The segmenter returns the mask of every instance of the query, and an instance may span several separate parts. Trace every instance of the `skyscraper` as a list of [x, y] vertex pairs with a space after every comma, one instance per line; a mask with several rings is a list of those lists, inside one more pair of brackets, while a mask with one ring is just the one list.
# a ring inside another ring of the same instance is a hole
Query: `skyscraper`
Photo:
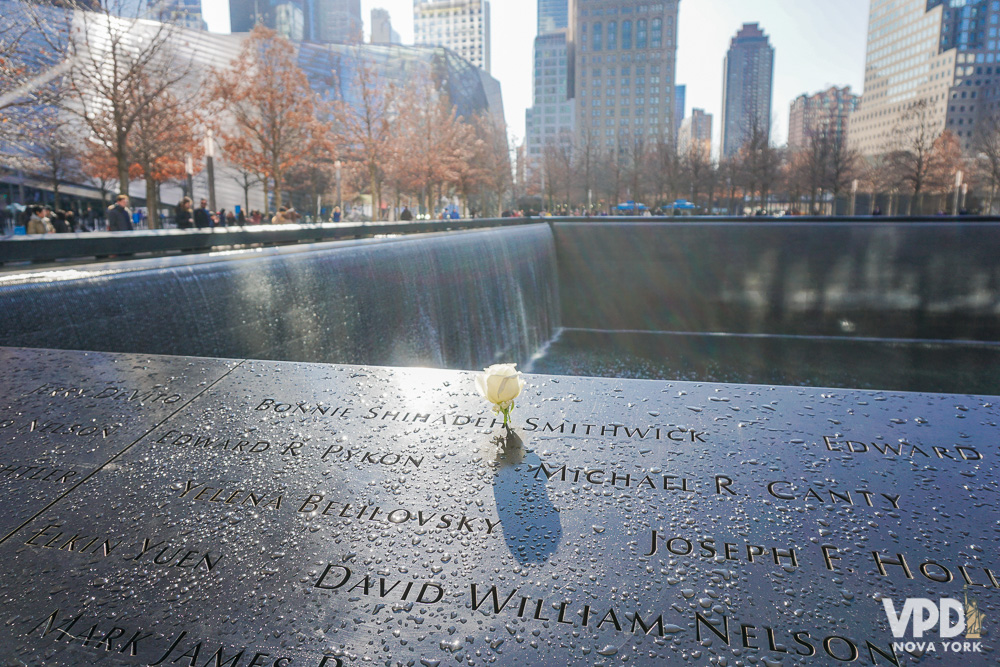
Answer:
[[751, 131], [755, 126], [769, 135], [771, 118], [774, 60], [774, 50], [767, 37], [757, 23], [744, 25], [734, 38], [724, 61], [724, 81], [722, 105], [722, 157], [730, 157], [737, 153], [749, 137]]
[[372, 44], [401, 44], [401, 39], [399, 33], [395, 31], [392, 27], [390, 14], [387, 10], [380, 8], [371, 9], [371, 36], [370, 40]]
[[249, 32], [259, 23], [272, 29], [290, 40], [323, 43], [356, 43], [361, 41], [363, 36], [363, 24], [360, 12], [360, 0], [230, 0], [230, 14], [231, 32]]
[[700, 109], [692, 109], [692, 115], [684, 119], [679, 130], [678, 147], [680, 155], [686, 155], [693, 147], [702, 152], [703, 156], [707, 159], [711, 151], [712, 129], [713, 116]]
[[361, 15], [360, 0], [314, 0], [315, 4], [313, 23], [313, 40], [320, 43], [357, 43], [362, 41], [363, 33], [363, 24]]
[[414, 25], [416, 45], [443, 46], [455, 52], [473, 64], [489, 72], [491, 64], [490, 53], [490, 4], [488, 0], [414, 0]]
[[312, 40], [311, 8], [313, 0], [230, 0], [230, 28], [233, 33], [249, 32], [259, 23], [274, 30], [291, 41]]
[[674, 118], [675, 126], [675, 131], [679, 132], [682, 123], [685, 117], [686, 101], [686, 85], [677, 85], [675, 88], [675, 114]]
[[678, 0], [667, 0], [652, 3], [648, 0], [576, 0], [571, 37], [574, 73], [570, 93], [575, 98], [577, 134], [589, 144], [612, 150], [625, 148], [635, 139], [672, 141], [675, 135], [676, 100], [674, 87], [676, 67]]
[[857, 106], [859, 96], [852, 94], [850, 86], [843, 88], [833, 87], [811, 96], [803, 94], [794, 100], [790, 107], [788, 145], [789, 149], [796, 150], [806, 146], [810, 137], [820, 134], [828, 134], [840, 140], [846, 139], [849, 115]]
[[546, 147], [557, 145], [571, 150], [574, 134], [573, 103], [567, 98], [567, 43], [565, 30], [558, 31], [535, 37], [534, 49], [533, 106], [526, 111], [526, 132], [527, 156], [530, 164], [537, 165]]
[[963, 0], [959, 3], [940, 0], [901, 3], [890, 0], [871, 0], [864, 89], [857, 111], [850, 118], [849, 144], [864, 154], [871, 155], [892, 150], [892, 135], [915, 106], [920, 108], [921, 122], [934, 136], [949, 129], [965, 151], [974, 151], [977, 128], [989, 117], [997, 113], [1000, 100], [1000, 46], [998, 39], [1000, 4], [994, 0]]
[[147, 14], [148, 18], [162, 22], [178, 25], [195, 30], [208, 30], [202, 15], [201, 0], [150, 0]]
[[257, 23], [266, 23], [264, 16], [270, 5], [269, 0], [229, 0], [230, 14], [230, 28], [232, 33], [239, 33], [250, 32]]
[[569, 80], [569, 55], [567, 33], [569, 6], [568, 0], [539, 0], [537, 21], [539, 33], [534, 40], [533, 63], [533, 106], [526, 110], [526, 135], [525, 139], [526, 177], [535, 182], [542, 178], [541, 173], [546, 149], [558, 148], [566, 159], [571, 156], [575, 130], [573, 105], [568, 96]]
[[540, 35], [551, 33], [568, 28], [569, 4], [569, 0], [538, 0], [537, 33]]

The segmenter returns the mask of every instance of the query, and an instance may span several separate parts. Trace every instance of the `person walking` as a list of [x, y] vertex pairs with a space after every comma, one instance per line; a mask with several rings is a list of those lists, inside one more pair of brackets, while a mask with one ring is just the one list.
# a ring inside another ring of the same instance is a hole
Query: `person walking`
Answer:
[[193, 227], [193, 220], [192, 209], [193, 203], [190, 197], [184, 197], [179, 203], [176, 210], [176, 225], [178, 229], [189, 229]]
[[131, 213], [128, 208], [129, 204], [129, 197], [125, 194], [120, 194], [116, 199], [115, 204], [108, 209], [107, 217], [108, 223], [108, 231], [114, 232], [119, 231], [130, 231], [134, 229]]

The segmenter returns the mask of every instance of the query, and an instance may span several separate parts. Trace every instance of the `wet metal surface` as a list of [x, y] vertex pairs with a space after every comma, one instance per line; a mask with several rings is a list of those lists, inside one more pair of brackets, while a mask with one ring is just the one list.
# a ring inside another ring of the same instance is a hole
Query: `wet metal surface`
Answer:
[[[474, 390], [472, 373], [249, 361], [240, 364], [173, 359], [173, 363], [222, 370], [181, 411], [137, 419], [148, 433], [137, 440], [112, 436], [101, 456], [120, 455], [0, 544], [0, 653], [4, 665], [247, 665], [330, 667], [337, 665], [830, 665], [849, 658], [856, 664], [997, 664], [995, 621], [1000, 610], [997, 454], [999, 409], [985, 397], [653, 381], [531, 376], [514, 412], [515, 429], [508, 438]], [[916, 643], [912, 625], [894, 641], [883, 599], [901, 613], [907, 598], [964, 600], [967, 593], [986, 617], [979, 639], [953, 638], [968, 653], [947, 653], [937, 626]], [[65, 354], [50, 370], [59, 382], [80, 384], [136, 362], [135, 356]], [[31, 367], [43, 383], [51, 352], [5, 351], [4, 366]], [[31, 434], [4, 434], [6, 453], [32, 448]], [[893, 648], [908, 641], [919, 659]]]
[[986, 370], [1000, 367], [1000, 344], [993, 342], [862, 339], [845, 337], [816, 337], [579, 330], [563, 329], [530, 364], [533, 373], [643, 379], [833, 387], [939, 393], [969, 393], [1000, 396], [1000, 375]]
[[0, 515], [0, 538], [91, 474], [234, 367], [239, 362], [204, 359], [32, 350], [0, 347], [0, 485], [4, 508]]

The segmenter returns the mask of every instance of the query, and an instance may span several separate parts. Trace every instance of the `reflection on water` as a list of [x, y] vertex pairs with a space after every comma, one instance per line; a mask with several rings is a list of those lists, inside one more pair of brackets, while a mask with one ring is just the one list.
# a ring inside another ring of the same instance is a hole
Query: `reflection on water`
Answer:
[[494, 461], [495, 470], [494, 487], [495, 500], [507, 547], [520, 564], [544, 563], [555, 553], [562, 536], [562, 528], [558, 511], [550, 499], [544, 478], [538, 480], [528, 471], [540, 465], [540, 459], [535, 453], [525, 448], [522, 438], [512, 429], [492, 440], [496, 450]]
[[652, 332], [599, 331], [566, 329], [549, 345], [543, 356], [535, 360], [531, 372], [543, 374], [720, 382], [991, 395], [1000, 395], [1000, 344], [949, 341], [898, 341], [869, 339], [695, 334]]

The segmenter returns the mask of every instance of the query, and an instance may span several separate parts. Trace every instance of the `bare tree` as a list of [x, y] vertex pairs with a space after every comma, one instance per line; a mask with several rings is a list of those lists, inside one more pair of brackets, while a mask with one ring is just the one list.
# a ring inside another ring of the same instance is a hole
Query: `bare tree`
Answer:
[[685, 155], [682, 156], [681, 161], [688, 196], [694, 205], [701, 205], [700, 194], [707, 191], [712, 177], [713, 168], [708, 147], [697, 142], [692, 142]]
[[[940, 195], [940, 200], [936, 209], [943, 211], [949, 208], [946, 202], [949, 193], [953, 194], [957, 203], [959, 195], [956, 186], [956, 174], [965, 167], [960, 143], [953, 133], [945, 131], [934, 141], [926, 182], [926, 192]], [[969, 173], [969, 181], [973, 180], [971, 169], [966, 169]]]
[[921, 98], [910, 104], [893, 130], [888, 152], [890, 165], [900, 181], [906, 184], [913, 198], [910, 211], [919, 215], [922, 211], [922, 198], [926, 188], [928, 175], [933, 167], [934, 143], [940, 135], [936, 121], [933, 117], [933, 105], [927, 98]]
[[396, 84], [383, 78], [373, 64], [366, 62], [359, 51], [354, 55], [359, 65], [349, 86], [352, 91], [352, 101], [338, 100], [334, 105], [334, 114], [342, 142], [342, 152], [346, 157], [364, 168], [373, 202], [373, 218], [377, 219], [382, 201], [382, 188], [386, 169], [393, 156], [394, 145], [393, 126], [398, 113], [399, 90]]
[[849, 190], [853, 181], [858, 177], [860, 157], [859, 153], [849, 146], [844, 131], [831, 134], [829, 139], [830, 147], [828, 151], [828, 166], [825, 181], [826, 188], [833, 195], [834, 204], [844, 192]]
[[22, 156], [25, 169], [45, 176], [54, 194], [53, 206], [57, 209], [61, 208], [60, 186], [63, 182], [82, 178], [81, 147], [79, 132], [54, 107], [40, 107], [35, 114], [35, 120], [28, 136]]
[[1000, 187], [1000, 112], [993, 111], [980, 122], [976, 138], [977, 159], [979, 170], [989, 185], [990, 191], [988, 206], [989, 213], [994, 213], [998, 190]]
[[579, 135], [574, 154], [576, 167], [575, 171], [580, 182], [581, 194], [581, 200], [585, 202], [588, 209], [593, 203], [593, 194], [595, 190], [595, 176], [597, 172], [601, 150], [600, 143], [600, 136], [597, 130], [586, 129]]
[[250, 212], [249, 199], [249, 192], [254, 186], [263, 183], [263, 177], [259, 174], [238, 165], [235, 168], [235, 175], [232, 176], [232, 180], [240, 187], [244, 195], [244, 208], [246, 212]]
[[676, 201], [682, 178], [683, 169], [681, 157], [677, 151], [677, 146], [667, 135], [661, 134], [657, 138], [651, 150], [649, 158], [652, 186], [655, 194], [660, 203]]
[[558, 205], [567, 206], [571, 204], [571, 189], [573, 184], [572, 147], [566, 143], [558, 141], [551, 141], [544, 145], [542, 151], [542, 167], [544, 175], [545, 194], [550, 211]]
[[461, 139], [467, 136], [466, 124], [458, 116], [455, 108], [444, 94], [438, 92], [430, 81], [415, 81], [408, 94], [422, 100], [422, 104], [411, 104], [401, 108], [396, 140], [397, 156], [396, 168], [408, 172], [407, 187], [413, 192], [419, 194], [421, 204], [430, 212], [433, 208], [432, 199], [440, 203], [446, 187], [458, 182], [460, 173], [466, 166], [464, 151], [460, 144]]
[[513, 183], [506, 127], [499, 123], [487, 113], [482, 113], [473, 118], [472, 127], [476, 137], [476, 150], [473, 155], [472, 166], [479, 174], [478, 182], [481, 188], [480, 198], [483, 211], [490, 201], [495, 201], [496, 216], [500, 217], [506, 195], [511, 191]]
[[64, 43], [66, 39], [66, 20], [58, 21], [59, 14], [26, 0], [10, 0], [4, 3], [3, 15], [0, 19], [0, 144], [5, 144], [9, 150], [23, 148], [26, 135], [39, 126], [34, 115], [38, 106], [51, 104], [56, 99], [61, 77], [68, 68]]
[[647, 185], [647, 169], [648, 146], [644, 133], [623, 137], [620, 143], [625, 172], [624, 177], [627, 184], [631, 200], [639, 203], [645, 200]]
[[146, 204], [151, 228], [159, 228], [159, 187], [163, 182], [182, 179], [185, 175], [185, 157], [198, 151], [201, 143], [194, 133], [202, 123], [200, 114], [187, 95], [180, 97], [168, 90], [141, 109], [137, 115], [131, 141], [132, 170], [135, 176], [143, 178], [146, 185]]
[[765, 208], [773, 187], [777, 180], [780, 163], [780, 156], [770, 142], [769, 128], [762, 123], [755, 121], [750, 124], [746, 140], [741, 149], [739, 155], [744, 186], [747, 196], [756, 197], [758, 208]]
[[[188, 76], [191, 70], [191, 62], [183, 57], [172, 41], [173, 29], [169, 24], [139, 21], [120, 17], [106, 7], [101, 12], [76, 12], [80, 24], [71, 30], [67, 46], [72, 63], [65, 80], [66, 109], [74, 113], [89, 129], [94, 139], [113, 156], [121, 189], [126, 190], [130, 179], [129, 170], [132, 163], [131, 142], [140, 119], [149, 116], [157, 105]], [[173, 112], [168, 106], [161, 106], [165, 113]]]
[[231, 130], [222, 133], [222, 141], [231, 159], [241, 168], [264, 177], [266, 195], [269, 185], [273, 187], [275, 206], [281, 207], [286, 174], [318, 150], [333, 151], [329, 133], [329, 124], [321, 120], [325, 110], [301, 69], [296, 64], [294, 46], [271, 30], [258, 25], [244, 43], [240, 53], [227, 70], [216, 72], [213, 98], [220, 101], [220, 115], [232, 119]]

